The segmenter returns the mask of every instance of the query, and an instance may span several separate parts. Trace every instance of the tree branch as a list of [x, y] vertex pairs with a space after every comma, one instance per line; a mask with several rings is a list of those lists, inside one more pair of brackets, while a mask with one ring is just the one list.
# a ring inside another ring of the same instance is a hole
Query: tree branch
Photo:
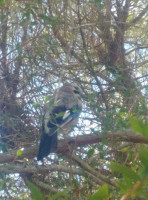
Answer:
[[91, 167], [81, 159], [77, 156], [71, 153], [68, 153], [67, 155], [80, 165], [82, 168], [86, 170], [92, 174], [99, 180], [101, 179], [103, 182], [107, 183], [112, 187], [116, 187], [116, 185], [106, 177]]
[[148, 4], [137, 17], [136, 17], [128, 23], [126, 25], [126, 29], [135, 24], [145, 15], [148, 10]]
[[[144, 136], [137, 134], [131, 130], [123, 130], [125, 131], [120, 131], [116, 133], [112, 132], [108, 132], [104, 137], [101, 133], [98, 133], [98, 136], [89, 134], [87, 135], [83, 135], [75, 137], [69, 137], [67, 143], [62, 140], [59, 140], [58, 148], [58, 152], [56, 153], [61, 153], [66, 154], [69, 150], [69, 145], [73, 145], [73, 147], [77, 148], [75, 147], [85, 146], [89, 144], [96, 144], [102, 142], [103, 140], [107, 140], [110, 142], [119, 142], [117, 141], [123, 142], [142, 143], [147, 144], [148, 142], [148, 138], [147, 140]], [[38, 148], [38, 146], [34, 146], [27, 149], [26, 148], [18, 158], [17, 155], [17, 151], [12, 152], [8, 154], [9, 153], [0, 154], [0, 163], [7, 163], [14, 162], [18, 160], [21, 160], [25, 158], [31, 159], [37, 156]]]
[[4, 165], [0, 166], [0, 173], [8, 174], [13, 173], [20, 173], [31, 174], [29, 173], [38, 174], [47, 174], [52, 171], [56, 172], [54, 171], [69, 173], [82, 175], [83, 174], [82, 170], [61, 165], [54, 165], [40, 166], [34, 167], [36, 166], [25, 166], [25, 162], [24, 164], [24, 168], [21, 164], [18, 165], [14, 164], [8, 165]]

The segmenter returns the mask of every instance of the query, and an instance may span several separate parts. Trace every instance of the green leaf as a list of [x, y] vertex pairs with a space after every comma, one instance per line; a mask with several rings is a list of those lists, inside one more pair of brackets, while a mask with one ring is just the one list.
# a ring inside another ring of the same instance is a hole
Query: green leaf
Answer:
[[40, 3], [38, 4], [42, 3], [42, 0], [37, 0], [37, 3]]
[[126, 147], [124, 148], [123, 148], [119, 151], [123, 152], [127, 152], [129, 148], [130, 147]]
[[5, 4], [5, 0], [0, 0], [0, 5]]
[[11, 171], [15, 169], [15, 167], [13, 166], [10, 166], [6, 167], [6, 168]]
[[148, 168], [147, 168], [143, 170], [141, 174], [141, 178], [144, 179], [147, 177], [148, 177]]
[[128, 191], [130, 187], [131, 189], [131, 186], [128, 186], [130, 185], [124, 182], [123, 183], [123, 179], [122, 181], [118, 181], [117, 184], [119, 185], [120, 189], [120, 193], [123, 194], [127, 192], [127, 189]]
[[0, 151], [4, 152], [2, 153], [8, 152], [7, 148], [2, 140], [0, 140]]
[[51, 17], [41, 14], [38, 16], [45, 21], [43, 22], [46, 24], [48, 24], [53, 26], [57, 26], [55, 25], [59, 22], [58, 21], [56, 17]]
[[92, 157], [94, 153], [94, 149], [89, 149], [87, 153], [88, 158], [91, 158]]
[[145, 148], [141, 148], [140, 150], [139, 157], [144, 166], [144, 167], [148, 168], [148, 150]]
[[146, 137], [148, 138], [148, 121], [146, 120], [138, 119], [137, 117], [133, 116], [130, 118], [130, 124], [132, 129], [136, 132], [138, 132], [142, 134]]
[[68, 198], [66, 198], [66, 193], [68, 193], [68, 189], [66, 189], [57, 193], [52, 196], [52, 200], [57, 200], [62, 199], [60, 200], [64, 199], [62, 200], [68, 200]]
[[141, 180], [140, 176], [131, 169], [123, 165], [113, 162], [110, 164], [110, 168], [114, 171], [121, 173], [123, 177], [125, 177], [129, 179], [131, 179], [131, 181], [136, 181]]
[[75, 188], [79, 189], [79, 185], [76, 179], [73, 179], [72, 182]]
[[42, 106], [38, 103], [33, 103], [32, 106], [35, 106], [33, 107], [38, 108]]
[[17, 156], [18, 156], [22, 155], [23, 151], [22, 150], [18, 150], [17, 152]]
[[22, 48], [20, 44], [18, 42], [16, 45], [16, 48], [20, 54], [22, 52]]
[[73, 107], [72, 110], [72, 112], [76, 113], [75, 112], [77, 113], [78, 112], [78, 108], [77, 107]]
[[96, 191], [89, 199], [90, 200], [107, 200], [107, 199], [109, 196], [108, 190], [108, 186], [109, 185], [105, 184], [100, 188], [98, 188], [100, 189]]
[[45, 98], [45, 100], [46, 102], [50, 100], [50, 96], [48, 94]]
[[4, 174], [2, 173], [0, 173], [0, 179], [4, 179]]
[[42, 194], [41, 193], [37, 187], [32, 183], [28, 180], [26, 181], [31, 192], [33, 199], [34, 200], [43, 200]]
[[95, 3], [101, 3], [103, 1], [101, 0], [95, 0]]
[[57, 114], [56, 115], [56, 119], [57, 119], [61, 117], [63, 117], [65, 112], [61, 112]]

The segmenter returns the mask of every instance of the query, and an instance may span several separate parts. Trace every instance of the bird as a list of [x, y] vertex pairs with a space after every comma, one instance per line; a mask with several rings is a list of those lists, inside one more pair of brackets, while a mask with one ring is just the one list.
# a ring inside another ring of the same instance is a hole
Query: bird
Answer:
[[43, 160], [43, 158], [48, 156], [51, 152], [56, 152], [57, 150], [58, 137], [58, 133], [62, 132], [67, 133], [72, 129], [72, 127], [76, 125], [78, 121], [79, 116], [82, 110], [82, 102], [81, 100], [84, 95], [81, 89], [75, 84], [66, 83], [61, 87], [56, 90], [50, 100], [45, 106], [44, 109], [44, 113], [42, 125], [41, 136], [38, 154], [37, 159], [38, 161]]

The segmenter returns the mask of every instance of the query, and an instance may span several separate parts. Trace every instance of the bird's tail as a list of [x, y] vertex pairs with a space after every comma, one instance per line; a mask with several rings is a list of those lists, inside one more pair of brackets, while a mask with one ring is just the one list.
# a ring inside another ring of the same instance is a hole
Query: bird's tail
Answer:
[[50, 136], [50, 135], [44, 133], [43, 135], [42, 133], [39, 149], [37, 159], [38, 161], [43, 159], [45, 157], [49, 155], [51, 153], [49, 152], [56, 151], [57, 149], [57, 132], [54, 133], [54, 134]]

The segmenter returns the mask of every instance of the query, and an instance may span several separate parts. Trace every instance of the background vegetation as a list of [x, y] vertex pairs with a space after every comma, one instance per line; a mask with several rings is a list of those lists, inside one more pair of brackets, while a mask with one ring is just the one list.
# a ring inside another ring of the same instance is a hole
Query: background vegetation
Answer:
[[[129, 200], [148, 200], [148, 152], [147, 148], [148, 136], [147, 102], [148, 86], [148, 0], [0, 0], [0, 130], [0, 199], [17, 200], [40, 200], [44, 199], [53, 200], [59, 199], [64, 200]], [[53, 154], [44, 160], [43, 164], [36, 160], [40, 136], [40, 131], [43, 105], [50, 99], [55, 89], [67, 82], [72, 83], [77, 83], [87, 97], [83, 101], [83, 111], [80, 117], [79, 123], [69, 135], [68, 141], [63, 141], [62, 137], [59, 137], [59, 146], [57, 154]]]

